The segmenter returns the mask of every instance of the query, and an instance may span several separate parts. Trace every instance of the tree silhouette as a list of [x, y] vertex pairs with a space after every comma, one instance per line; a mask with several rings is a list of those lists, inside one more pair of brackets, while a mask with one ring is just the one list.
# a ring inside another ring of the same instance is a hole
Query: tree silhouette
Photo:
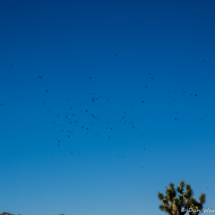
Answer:
[[[186, 192], [184, 192], [185, 181], [180, 181], [180, 184], [176, 191], [174, 187], [174, 184], [172, 183], [169, 184], [169, 188], [166, 187], [166, 195], [165, 197], [162, 193], [158, 192], [158, 197], [161, 201], [163, 203], [159, 207], [160, 210], [166, 212], [170, 215], [182, 215], [186, 214], [187, 210], [189, 213], [189, 215], [198, 215], [201, 211], [206, 200], [206, 194], [201, 193], [200, 197], [199, 198], [199, 202], [196, 201], [195, 197], [193, 197], [193, 191], [189, 183], [186, 186]], [[177, 195], [177, 191], [178, 193], [178, 198]]]

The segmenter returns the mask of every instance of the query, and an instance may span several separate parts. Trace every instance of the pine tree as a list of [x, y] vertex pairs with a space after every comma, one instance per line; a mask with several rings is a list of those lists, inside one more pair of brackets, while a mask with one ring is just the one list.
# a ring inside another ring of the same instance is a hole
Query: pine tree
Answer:
[[[183, 215], [187, 213], [185, 212], [189, 212], [189, 215], [197, 215], [201, 212], [203, 208], [203, 204], [205, 203], [206, 199], [206, 194], [201, 193], [201, 194], [199, 198], [199, 202], [197, 202], [193, 196], [193, 191], [189, 183], [186, 186], [186, 192], [184, 192], [185, 181], [180, 181], [180, 184], [176, 191], [174, 187], [174, 184], [172, 183], [169, 184], [169, 188], [166, 187], [166, 195], [165, 197], [162, 193], [158, 192], [158, 197], [161, 201], [163, 203], [159, 207], [160, 210], [166, 212], [170, 215]], [[177, 195], [177, 191], [178, 193], [178, 198]]]

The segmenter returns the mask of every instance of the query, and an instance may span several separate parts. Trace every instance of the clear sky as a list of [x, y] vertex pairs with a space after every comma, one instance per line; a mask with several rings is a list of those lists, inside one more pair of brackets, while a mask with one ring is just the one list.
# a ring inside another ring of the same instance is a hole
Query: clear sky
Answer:
[[178, 186], [180, 180], [190, 183], [194, 191], [194, 196], [198, 199], [201, 192], [206, 193], [207, 197], [205, 207], [215, 208], [214, 168], [215, 164], [215, 83], [215, 29], [214, 25], [215, 15], [215, 0], [183, 0], [179, 1], [167, 0], [122, 0], [91, 0], [55, 0], [51, 1], [43, 0], [32, 1], [22, 0], [0, 0], [0, 154], [0, 212], [4, 211], [16, 214], [29, 215], [51, 215], [63, 213], [69, 215], [158, 215], [165, 214], [158, 209], [160, 202], [157, 196], [158, 191], [165, 193], [165, 187], [171, 182]]

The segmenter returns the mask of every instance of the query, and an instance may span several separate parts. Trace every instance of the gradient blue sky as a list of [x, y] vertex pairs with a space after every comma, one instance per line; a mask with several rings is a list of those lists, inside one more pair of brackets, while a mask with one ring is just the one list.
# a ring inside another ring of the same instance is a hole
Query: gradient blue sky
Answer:
[[51, 1], [1, 0], [0, 5], [0, 170], [0, 191], [1, 195], [0, 212], [6, 211], [14, 214], [31, 215], [52, 215], [62, 213], [69, 215], [157, 215], [165, 214], [158, 209], [160, 202], [157, 197], [158, 191], [165, 193], [165, 187], [171, 182], [178, 186], [180, 179], [191, 184], [197, 199], [202, 191], [208, 196], [205, 206], [215, 209], [214, 179], [215, 149], [215, 96], [215, 60], [215, 30], [214, 26], [215, 14], [215, 0], [191, 0], [173, 1], [167, 0], [121, 1], [117, 0], [93, 1], [80, 0], [64, 1], [55, 0]]

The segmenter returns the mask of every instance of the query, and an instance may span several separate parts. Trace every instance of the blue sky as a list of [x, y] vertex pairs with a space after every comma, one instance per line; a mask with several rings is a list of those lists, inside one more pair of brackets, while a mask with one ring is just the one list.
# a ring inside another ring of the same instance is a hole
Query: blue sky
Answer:
[[160, 202], [157, 197], [157, 191], [165, 193], [165, 187], [172, 181], [177, 187], [180, 180], [190, 183], [197, 199], [201, 192], [206, 193], [207, 199], [205, 207], [215, 208], [214, 182], [215, 130], [214, 123], [215, 117], [214, 113], [215, 107], [214, 95], [215, 65], [214, 56], [215, 52], [214, 1], [191, 0], [187, 1], [152, 0], [140, 1], [88, 1], [84, 0], [74, 1], [52, 1], [0, 0], [0, 9], [0, 145], [1, 149], [0, 164], [0, 191], [2, 195], [0, 207], [1, 212], [5, 211], [16, 214], [29, 215], [43, 214], [90, 215], [135, 215], [148, 214], [152, 215], [165, 214], [158, 209]]

